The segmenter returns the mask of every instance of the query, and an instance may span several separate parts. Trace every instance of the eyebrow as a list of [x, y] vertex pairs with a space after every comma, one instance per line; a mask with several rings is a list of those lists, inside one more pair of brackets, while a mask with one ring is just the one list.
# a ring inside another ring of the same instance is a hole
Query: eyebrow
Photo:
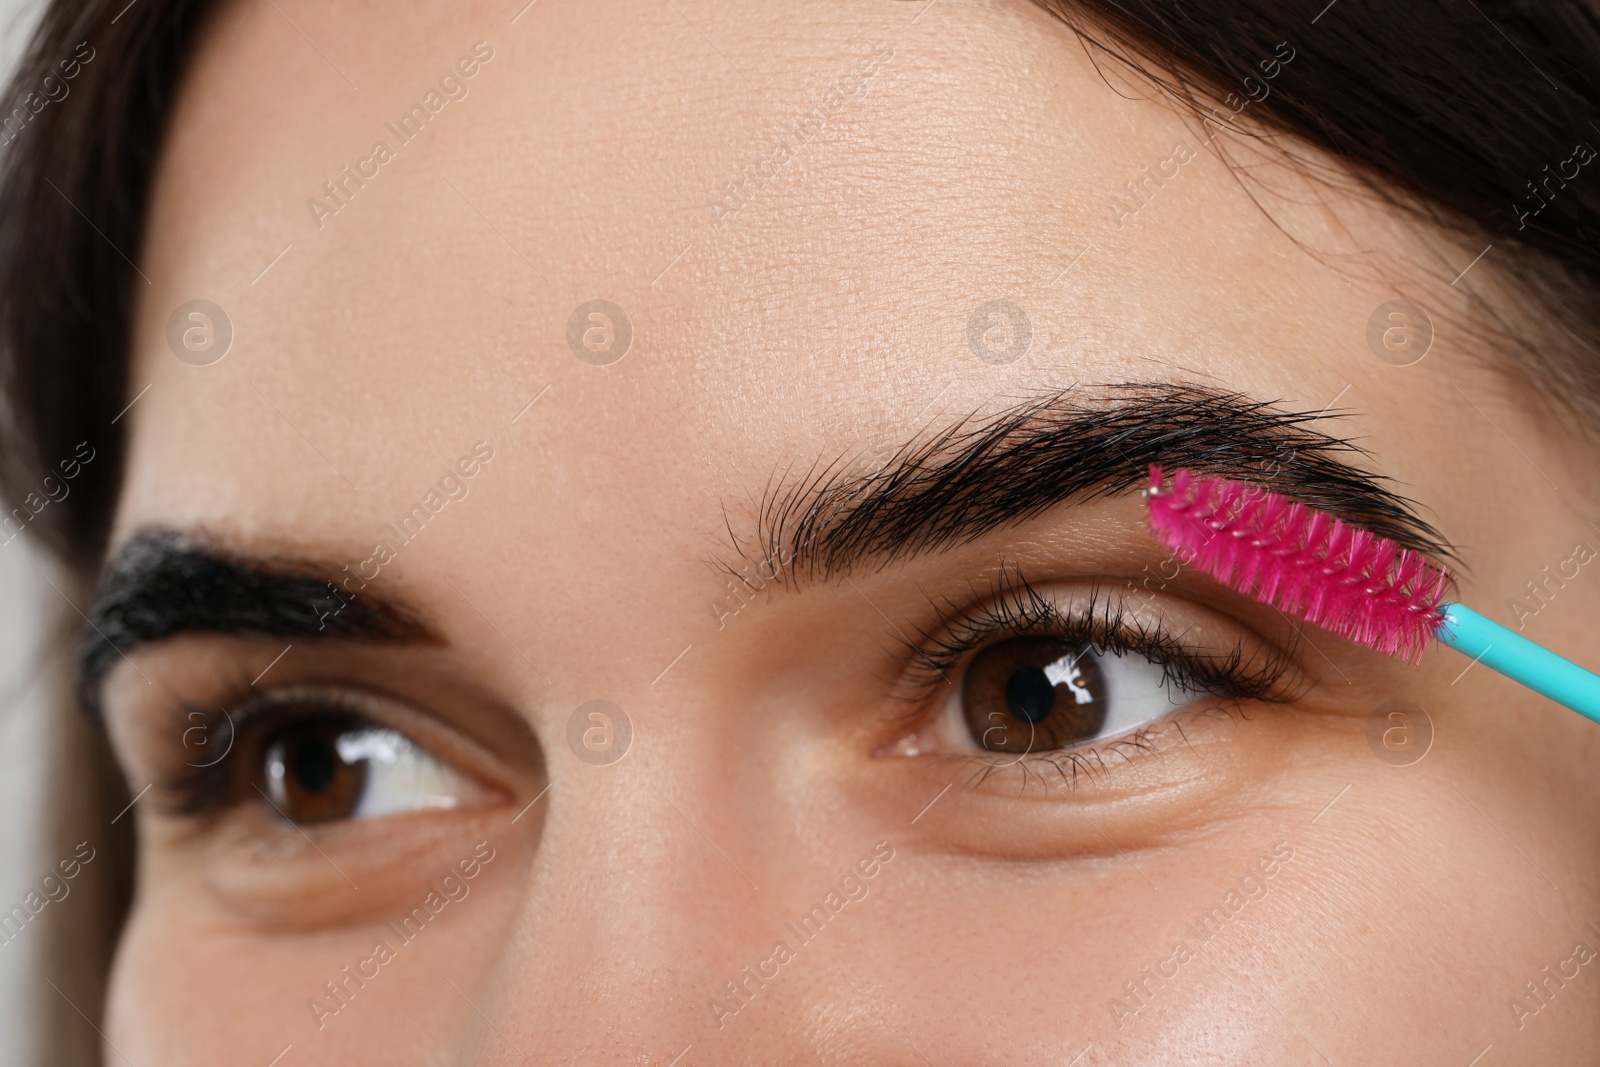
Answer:
[[135, 647], [189, 633], [308, 638], [330, 640], [443, 644], [443, 640], [401, 601], [366, 590], [367, 581], [327, 564], [297, 559], [268, 559], [225, 550], [197, 536], [164, 529], [151, 529], [128, 538], [102, 572], [77, 648], [78, 692], [91, 712], [97, 712], [99, 685], [112, 665]]
[[1325, 511], [1441, 562], [1456, 559], [1455, 548], [1418, 513], [1418, 506], [1389, 487], [1390, 478], [1362, 469], [1373, 457], [1354, 442], [1313, 425], [1345, 413], [1297, 411], [1235, 391], [1164, 382], [1101, 385], [1019, 400], [988, 419], [974, 414], [900, 445], [881, 470], [864, 475], [850, 468], [850, 456], [817, 465], [798, 479], [777, 479], [760, 504], [754, 557], [735, 537], [735, 547], [752, 563], [783, 573], [792, 587], [971, 543], [994, 532], [1022, 524], [1062, 504], [1114, 497], [1147, 485], [1152, 463], [1245, 481]]
[[[1146, 484], [1151, 463], [1247, 481], [1336, 515], [1436, 560], [1454, 561], [1456, 549], [1416, 512], [1416, 505], [1387, 487], [1389, 479], [1350, 463], [1371, 458], [1359, 445], [1311, 425], [1343, 413], [1297, 412], [1243, 393], [1156, 382], [1064, 390], [1018, 402], [988, 420], [970, 414], [934, 434], [903, 443], [878, 472], [860, 476], [845, 468], [846, 456], [768, 491], [760, 509], [757, 534], [763, 561], [783, 560], [782, 572], [794, 586], [965, 544], [1030, 520], [1060, 505], [1121, 495]], [[78, 687], [87, 707], [97, 708], [99, 685], [115, 661], [140, 645], [191, 633], [441, 645], [446, 643], [400, 599], [348, 588], [353, 577], [326, 563], [302, 559], [265, 558], [223, 549], [195, 535], [153, 528], [127, 539], [102, 572], [78, 647]]]

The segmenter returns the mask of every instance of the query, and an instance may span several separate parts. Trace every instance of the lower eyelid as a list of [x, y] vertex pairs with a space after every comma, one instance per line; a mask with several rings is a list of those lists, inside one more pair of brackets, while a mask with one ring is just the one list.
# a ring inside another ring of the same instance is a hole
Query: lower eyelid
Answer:
[[858, 786], [905, 812], [907, 845], [942, 854], [1049, 865], [1066, 864], [1125, 868], [1130, 859], [1143, 866], [1139, 853], [1196, 846], [1231, 825], [1257, 825], [1273, 812], [1304, 767], [1304, 756], [1333, 736], [1322, 717], [1241, 700], [1215, 699], [1184, 708], [1152, 724], [1116, 738], [1023, 758], [997, 753], [940, 753], [875, 765]]
[[1028, 753], [1020, 757], [980, 750], [939, 754], [944, 759], [972, 769], [966, 784], [969, 789], [1003, 784], [1005, 788], [1042, 792], [1063, 799], [1075, 796], [1081, 788], [1104, 786], [1119, 768], [1146, 759], [1159, 759], [1169, 747], [1191, 744], [1191, 734], [1207, 725], [1228, 722], [1244, 723], [1250, 721], [1247, 702], [1231, 698], [1217, 698], [1174, 710], [1171, 714], [1113, 737], [1078, 744], [1052, 751]]

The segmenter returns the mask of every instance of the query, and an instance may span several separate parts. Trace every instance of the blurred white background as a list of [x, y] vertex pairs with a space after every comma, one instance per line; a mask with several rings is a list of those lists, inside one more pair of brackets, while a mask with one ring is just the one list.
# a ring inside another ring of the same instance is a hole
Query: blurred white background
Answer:
[[[44, 845], [48, 830], [42, 809], [42, 777], [55, 746], [49, 715], [59, 714], [61, 650], [55, 646], [61, 598], [43, 579], [45, 563], [25, 532], [8, 544], [0, 544], [0, 911], [7, 911], [38, 884], [52, 862]], [[0, 1064], [34, 1064], [47, 1058], [38, 1033], [40, 990], [50, 993], [41, 976], [40, 955], [46, 939], [26, 935], [39, 932], [25, 928], [22, 935], [0, 946]], [[43, 7], [41, 0], [0, 0], [0, 71], [7, 82]]]

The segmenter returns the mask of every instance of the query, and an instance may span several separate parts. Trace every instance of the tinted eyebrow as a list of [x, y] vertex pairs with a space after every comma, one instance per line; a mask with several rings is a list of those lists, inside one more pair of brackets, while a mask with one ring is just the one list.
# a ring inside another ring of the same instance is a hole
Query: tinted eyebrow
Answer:
[[1294, 410], [1235, 391], [1172, 383], [1133, 383], [1064, 390], [1015, 402], [995, 417], [966, 416], [934, 433], [902, 444], [880, 471], [865, 474], [849, 469], [846, 457], [813, 468], [797, 481], [776, 477], [759, 510], [757, 542], [760, 574], [780, 567], [794, 585], [967, 544], [993, 532], [1020, 524], [1062, 504], [1115, 496], [1146, 486], [1151, 463], [1243, 480], [1320, 508], [1442, 562], [1455, 560], [1455, 550], [1384, 477], [1361, 468], [1372, 458], [1351, 439], [1332, 435], [1313, 424], [1340, 415]]
[[366, 589], [367, 583], [330, 563], [297, 559], [269, 559], [223, 550], [197, 537], [169, 530], [146, 530], [128, 538], [102, 572], [78, 647], [78, 687], [88, 706], [94, 709], [99, 686], [108, 668], [137, 646], [189, 633], [443, 644], [442, 639], [401, 602]]

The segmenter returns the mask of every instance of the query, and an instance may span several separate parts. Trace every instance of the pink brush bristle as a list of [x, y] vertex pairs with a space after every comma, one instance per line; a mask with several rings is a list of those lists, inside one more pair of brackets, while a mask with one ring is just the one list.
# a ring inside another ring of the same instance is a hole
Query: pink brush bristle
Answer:
[[1233, 481], [1195, 476], [1188, 470], [1177, 470], [1164, 485], [1161, 466], [1151, 466], [1147, 502], [1152, 529], [1181, 563], [1194, 565], [1223, 584], [1341, 636], [1387, 654], [1416, 663], [1442, 620], [1441, 606], [1453, 582], [1448, 571], [1386, 539], [1286, 497]]

